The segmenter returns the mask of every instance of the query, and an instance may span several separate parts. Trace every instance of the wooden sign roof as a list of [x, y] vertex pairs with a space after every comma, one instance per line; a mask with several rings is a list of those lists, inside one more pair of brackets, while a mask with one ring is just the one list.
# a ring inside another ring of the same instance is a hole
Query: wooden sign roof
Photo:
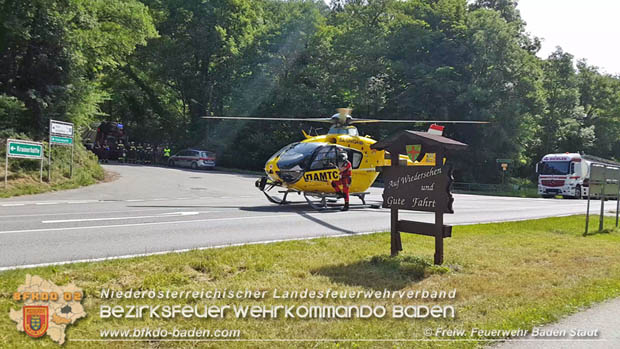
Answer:
[[392, 153], [397, 152], [400, 154], [406, 154], [406, 145], [421, 144], [425, 151], [425, 152], [438, 150], [442, 150], [445, 152], [464, 150], [468, 147], [468, 145], [447, 137], [442, 136], [425, 132], [405, 130], [398, 133], [391, 137], [376, 143], [371, 146], [371, 149], [382, 150], [387, 150]]

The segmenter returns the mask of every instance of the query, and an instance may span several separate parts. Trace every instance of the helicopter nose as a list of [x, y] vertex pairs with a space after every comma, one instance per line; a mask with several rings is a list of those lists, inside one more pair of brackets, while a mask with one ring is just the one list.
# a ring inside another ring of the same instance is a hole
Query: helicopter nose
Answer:
[[265, 172], [269, 178], [275, 181], [276, 181], [280, 180], [278, 175], [277, 174], [277, 168], [274, 160], [271, 161], [268, 161], [265, 165]]

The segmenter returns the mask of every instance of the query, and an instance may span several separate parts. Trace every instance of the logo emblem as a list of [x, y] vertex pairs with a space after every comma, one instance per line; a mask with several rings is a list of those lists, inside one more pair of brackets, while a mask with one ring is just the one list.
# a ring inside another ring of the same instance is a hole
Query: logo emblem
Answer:
[[410, 160], [415, 162], [420, 154], [421, 152], [421, 145], [419, 144], [415, 145], [406, 145], [406, 151], [408, 156]]
[[48, 328], [49, 313], [48, 312], [48, 306], [23, 306], [24, 331], [31, 337], [36, 338], [43, 336], [46, 332]]

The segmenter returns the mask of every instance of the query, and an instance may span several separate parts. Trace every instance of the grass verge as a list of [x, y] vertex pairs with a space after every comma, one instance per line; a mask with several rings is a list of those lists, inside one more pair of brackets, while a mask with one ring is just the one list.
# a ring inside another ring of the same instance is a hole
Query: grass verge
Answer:
[[[87, 293], [83, 303], [88, 316], [67, 329], [67, 347], [155, 347], [159, 348], [204, 346], [231, 347], [336, 347], [340, 346], [365, 347], [443, 347], [454, 348], [473, 347], [488, 343], [477, 337], [461, 336], [472, 341], [436, 342], [391, 342], [395, 339], [448, 339], [453, 337], [425, 336], [427, 328], [464, 329], [468, 333], [472, 328], [491, 329], [527, 329], [556, 320], [593, 303], [620, 296], [620, 235], [608, 219], [605, 233], [583, 236], [584, 216], [576, 216], [526, 221], [453, 227], [453, 237], [445, 240], [446, 260], [444, 266], [432, 266], [433, 238], [403, 234], [403, 253], [397, 258], [389, 257], [389, 234], [385, 233], [337, 238], [327, 238], [215, 249], [136, 258], [1, 272], [0, 304], [0, 343], [9, 347], [24, 347], [36, 343], [42, 346], [54, 346], [49, 338], [34, 340], [15, 330], [15, 324], [8, 317], [9, 309], [19, 309], [23, 303], [13, 301], [10, 296], [25, 279], [26, 274], [38, 275], [59, 285], [73, 282]], [[171, 305], [175, 304], [208, 305], [384, 305], [389, 309], [396, 305], [454, 305], [457, 318], [393, 319], [389, 315], [382, 319], [238, 319], [231, 315], [222, 319], [101, 319], [99, 313], [101, 305]], [[153, 339], [147, 342], [81, 342], [76, 339], [100, 339], [100, 330], [146, 328], [178, 328], [241, 329], [241, 339], [347, 339], [347, 342], [169, 342]], [[110, 300], [99, 297], [102, 287], [122, 291], [131, 290], [252, 290], [267, 291], [264, 299]], [[391, 298], [373, 299], [301, 299], [285, 300], [273, 298], [274, 288], [280, 292], [297, 290], [376, 291], [456, 290], [456, 298], [435, 300]], [[381, 339], [386, 341], [373, 343], [366, 339]]]
[[[38, 160], [9, 159], [8, 188], [4, 187], [4, 164], [2, 164], [2, 171], [0, 177], [0, 198], [34, 194], [60, 190], [72, 189], [93, 184], [104, 179], [104, 171], [98, 163], [95, 155], [91, 152], [86, 150], [82, 145], [76, 144], [75, 149], [73, 167], [73, 178], [70, 173], [71, 149], [67, 147], [55, 146], [52, 150], [52, 162], [51, 181], [48, 182], [47, 142], [44, 148], [46, 158], [43, 161], [43, 182], [40, 182], [40, 165]], [[4, 161], [5, 151], [0, 150], [0, 158]]]

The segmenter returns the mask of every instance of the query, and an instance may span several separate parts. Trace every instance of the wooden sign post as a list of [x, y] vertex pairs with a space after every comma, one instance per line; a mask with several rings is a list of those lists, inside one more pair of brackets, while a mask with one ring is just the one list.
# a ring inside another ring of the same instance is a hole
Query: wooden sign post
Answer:
[[[389, 151], [391, 158], [391, 166], [378, 169], [383, 172], [384, 180], [383, 207], [391, 209], [391, 255], [396, 256], [402, 249], [400, 232], [431, 236], [435, 237], [435, 247], [434, 264], [443, 264], [443, 239], [451, 236], [451, 227], [443, 224], [443, 213], [453, 213], [452, 205], [453, 201], [450, 191], [452, 180], [452, 170], [443, 161], [447, 153], [465, 149], [467, 145], [443, 136], [423, 132], [409, 131], [404, 131], [384, 141], [378, 142], [370, 148]], [[403, 220], [398, 219], [398, 209], [431, 212], [435, 212], [435, 224]], [[408, 162], [400, 159], [400, 154], [407, 154], [406, 149], [420, 149], [416, 158], [423, 159], [425, 154], [434, 154], [435, 161], [432, 166], [425, 162], [407, 166]]]

